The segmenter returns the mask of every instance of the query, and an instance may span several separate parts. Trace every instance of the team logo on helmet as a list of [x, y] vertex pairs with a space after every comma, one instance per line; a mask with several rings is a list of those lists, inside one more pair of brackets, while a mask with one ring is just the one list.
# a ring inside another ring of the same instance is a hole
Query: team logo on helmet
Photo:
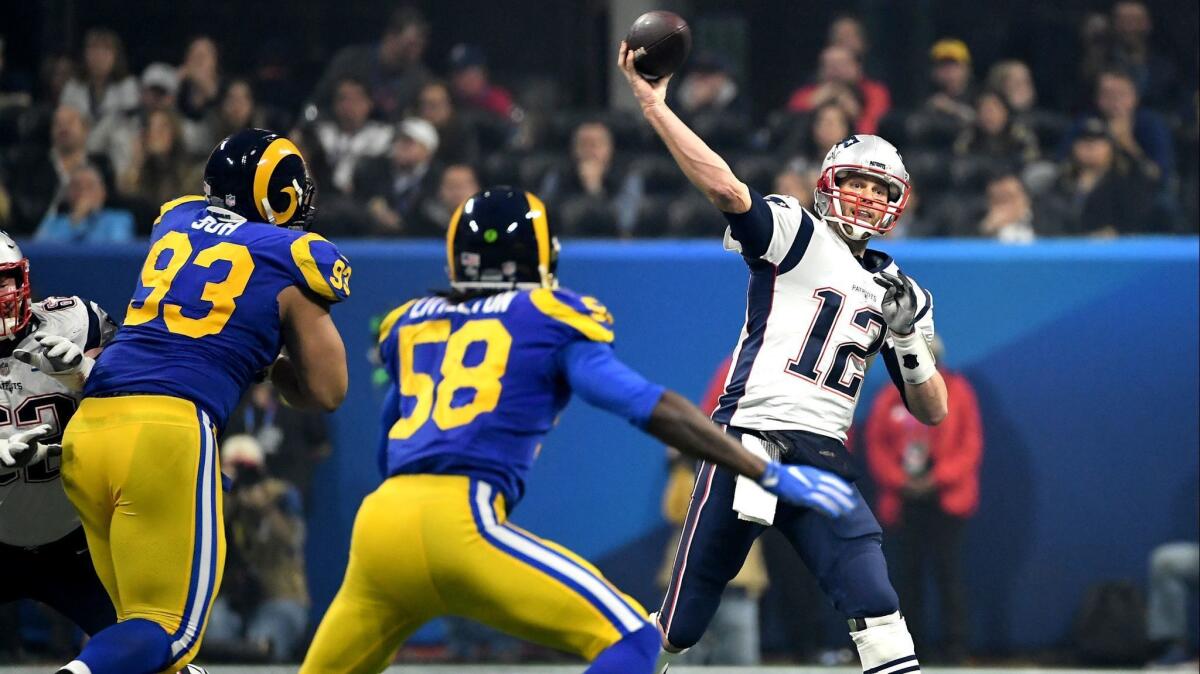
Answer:
[[259, 159], [254, 173], [253, 194], [255, 206], [265, 222], [277, 225], [286, 225], [295, 215], [305, 196], [306, 185], [301, 184], [294, 176], [305, 175], [304, 163], [299, 150], [290, 140], [280, 137], [270, 143]]

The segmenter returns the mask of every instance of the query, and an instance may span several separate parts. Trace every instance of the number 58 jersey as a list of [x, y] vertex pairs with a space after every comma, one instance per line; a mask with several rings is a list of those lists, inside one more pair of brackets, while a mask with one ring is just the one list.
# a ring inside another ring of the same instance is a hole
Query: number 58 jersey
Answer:
[[487, 481], [503, 494], [511, 508], [523, 495], [525, 478], [547, 434], [574, 392], [589, 403], [643, 426], [664, 391], [618, 361], [613, 352], [612, 318], [607, 309], [594, 299], [563, 289], [511, 290], [460, 302], [437, 296], [415, 299], [388, 314], [381, 327], [379, 349], [392, 381], [383, 410], [381, 461], [385, 474], [431, 474], [464, 475]]
[[[882, 353], [894, 382], [903, 392], [903, 384], [880, 306], [885, 290], [873, 281], [881, 270], [895, 275], [899, 268], [889, 255], [868, 248], [861, 259], [854, 256], [845, 240], [819, 219], [806, 212], [791, 196], [770, 195], [764, 198], [754, 192], [750, 212], [729, 216], [731, 224], [725, 239], [725, 248], [742, 254], [750, 269], [746, 319], [733, 359], [725, 389], [712, 418], [719, 423], [757, 430], [802, 430], [845, 441], [863, 381], [876, 355]], [[931, 294], [917, 286], [917, 328], [928, 342], [933, 340], [934, 330]]]
[[351, 266], [332, 244], [320, 236], [248, 220], [222, 208], [210, 206], [203, 197], [192, 196], [165, 203], [151, 238], [151, 244], [119, 334], [98, 359], [85, 387], [85, 396], [121, 393], [158, 394], [187, 399], [207, 411], [220, 428], [252, 379], [274, 361], [282, 346], [278, 301], [279, 292], [294, 285], [326, 302], [335, 303], [349, 296]]

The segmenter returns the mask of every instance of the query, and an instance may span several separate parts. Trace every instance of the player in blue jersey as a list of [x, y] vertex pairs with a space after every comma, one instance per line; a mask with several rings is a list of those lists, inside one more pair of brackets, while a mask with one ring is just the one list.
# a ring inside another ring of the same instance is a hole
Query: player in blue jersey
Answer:
[[186, 196], [165, 204], [151, 236], [151, 245], [119, 333], [99, 357], [87, 381], [83, 400], [63, 438], [62, 475], [66, 493], [81, 517], [94, 566], [116, 609], [118, 623], [99, 632], [60, 674], [146, 674], [181, 671], [198, 649], [222, 572], [225, 549], [216, 438], [246, 387], [269, 367], [270, 378], [291, 405], [330, 411], [340, 404], [348, 384], [344, 347], [328, 313], [331, 305], [349, 296], [350, 266], [329, 241], [303, 230], [312, 214], [313, 186], [300, 153], [288, 139], [268, 131], [248, 128], [220, 142], [205, 167], [205, 196]]
[[522, 638], [580, 655], [590, 661], [589, 673], [649, 674], [660, 642], [642, 607], [609, 583], [595, 567], [564, 548], [512, 525], [506, 517], [523, 495], [526, 476], [545, 437], [572, 394], [628, 420], [674, 447], [758, 480], [768, 490], [793, 503], [836, 518], [852, 509], [849, 485], [833, 475], [812, 467], [785, 467], [749, 453], [679, 395], [646, 380], [614, 357], [612, 317], [598, 300], [557, 287], [555, 276], [558, 246], [542, 203], [534, 194], [496, 187], [469, 198], [452, 216], [447, 235], [451, 292], [413, 300], [391, 312], [380, 327], [380, 353], [393, 381], [382, 411], [381, 463], [387, 480], [364, 501], [357, 516], [344, 583], [320, 625], [301, 674], [382, 672], [404, 640], [425, 621], [442, 614], [468, 617]]

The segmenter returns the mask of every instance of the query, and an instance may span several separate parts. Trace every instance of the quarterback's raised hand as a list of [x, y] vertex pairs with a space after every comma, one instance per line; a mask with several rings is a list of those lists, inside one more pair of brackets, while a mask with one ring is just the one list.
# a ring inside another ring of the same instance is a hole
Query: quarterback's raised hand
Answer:
[[645, 108], [665, 102], [668, 82], [671, 78], [670, 74], [652, 82], [645, 79], [636, 71], [634, 64], [636, 57], [636, 53], [628, 49], [626, 42], [622, 41], [619, 46], [618, 65], [628, 81], [640, 105]]
[[52, 426], [48, 424], [44, 424], [12, 434], [9, 438], [0, 440], [0, 464], [9, 468], [20, 468], [43, 459], [51, 452], [61, 453], [61, 447], [57, 445], [39, 443], [38, 439], [49, 436], [52, 432]]
[[914, 285], [902, 270], [897, 270], [898, 276], [885, 272], [880, 272], [873, 280], [886, 290], [885, 294], [881, 303], [881, 308], [885, 321], [892, 332], [898, 335], [908, 335], [913, 332], [916, 319], [917, 305], [917, 298]]
[[80, 347], [67, 338], [57, 335], [45, 333], [37, 333], [32, 335], [40, 347], [32, 350], [16, 349], [13, 353], [14, 357], [47, 375], [56, 379], [73, 391], [79, 390], [90, 371], [94, 361], [85, 355]]
[[854, 510], [857, 504], [853, 488], [841, 478], [829, 472], [811, 466], [797, 465], [786, 465], [776, 462], [769, 462], [759, 483], [764, 489], [789, 503], [814, 509], [828, 517], [838, 518]]

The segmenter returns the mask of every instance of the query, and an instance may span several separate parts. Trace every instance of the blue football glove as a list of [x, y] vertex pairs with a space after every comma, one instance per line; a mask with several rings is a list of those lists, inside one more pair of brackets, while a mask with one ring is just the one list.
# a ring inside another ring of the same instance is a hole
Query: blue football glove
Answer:
[[759, 482], [764, 489], [791, 504], [814, 509], [828, 517], [838, 518], [854, 510], [858, 506], [853, 488], [841, 478], [830, 472], [806, 465], [785, 465], [778, 462], [770, 462]]

